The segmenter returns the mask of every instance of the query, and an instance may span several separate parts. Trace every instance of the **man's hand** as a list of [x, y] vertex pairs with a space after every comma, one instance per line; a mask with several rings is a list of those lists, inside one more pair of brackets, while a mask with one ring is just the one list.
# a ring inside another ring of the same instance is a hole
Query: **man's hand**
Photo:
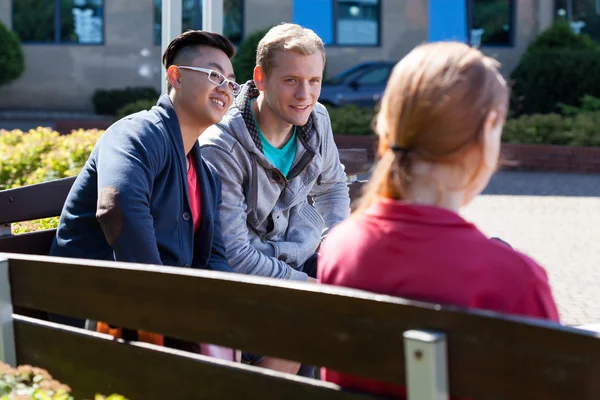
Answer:
[[318, 283], [316, 279], [311, 277], [307, 277], [307, 282], [312, 283]]

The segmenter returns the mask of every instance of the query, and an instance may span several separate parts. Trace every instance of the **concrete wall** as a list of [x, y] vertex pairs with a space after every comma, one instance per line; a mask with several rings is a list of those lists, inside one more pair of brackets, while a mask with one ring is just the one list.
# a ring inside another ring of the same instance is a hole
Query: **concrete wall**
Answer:
[[[0, 107], [27, 109], [43, 109], [89, 111], [93, 109], [91, 99], [96, 88], [120, 88], [128, 86], [152, 86], [160, 90], [160, 48], [153, 43], [153, 14], [152, 1], [139, 1], [105, 0], [104, 17], [105, 30], [104, 45], [42, 45], [38, 44], [24, 45], [26, 70], [19, 80], [9, 85], [0, 87]], [[11, 0], [0, 0], [0, 11], [10, 7]]]
[[285, 22], [290, 22], [293, 20], [292, 9], [292, 0], [244, 0], [244, 34], [245, 36], [254, 32], [260, 30]]
[[0, 21], [3, 22], [10, 30], [12, 27], [12, 1], [10, 0], [0, 0]]

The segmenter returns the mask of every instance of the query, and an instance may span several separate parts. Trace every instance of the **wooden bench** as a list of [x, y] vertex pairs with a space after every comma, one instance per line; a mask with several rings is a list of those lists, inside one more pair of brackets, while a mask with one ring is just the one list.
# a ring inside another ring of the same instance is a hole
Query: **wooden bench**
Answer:
[[[116, 340], [109, 336], [57, 324], [30, 317], [47, 313], [106, 321], [115, 325], [155, 332], [184, 340], [211, 343], [331, 368], [365, 377], [408, 386], [411, 400], [442, 400], [449, 394], [477, 399], [600, 399], [600, 342], [598, 334], [537, 320], [504, 316], [489, 312], [463, 310], [342, 288], [207, 271], [39, 256], [47, 252], [54, 234], [53, 230], [0, 238], [0, 293], [0, 360], [15, 364], [30, 364], [48, 369], [56, 378], [72, 386], [75, 397], [91, 397], [95, 393], [121, 393], [132, 399], [200, 399], [260, 397], [266, 399], [372, 399], [369, 395], [343, 390], [336, 385], [146, 344]], [[58, 215], [73, 178], [0, 192], [0, 226], [20, 221]]]

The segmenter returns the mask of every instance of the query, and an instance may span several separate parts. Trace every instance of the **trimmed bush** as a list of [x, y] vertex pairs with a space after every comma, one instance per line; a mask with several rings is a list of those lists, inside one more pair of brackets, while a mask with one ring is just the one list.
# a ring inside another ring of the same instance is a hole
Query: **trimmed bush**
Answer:
[[371, 108], [362, 108], [352, 105], [351, 106], [339, 107], [333, 107], [327, 106], [328, 111], [331, 119], [332, 131], [339, 134], [360, 135], [374, 135], [372, 128], [375, 115], [375, 110]]
[[253, 71], [256, 65], [256, 53], [258, 44], [270, 28], [258, 31], [249, 34], [241, 43], [237, 50], [236, 55], [232, 60], [235, 76], [236, 74], [236, 81], [241, 84], [246, 83], [248, 80], [253, 79]]
[[538, 51], [524, 56], [517, 67], [510, 76], [513, 81], [511, 106], [512, 112], [516, 115], [542, 113], [552, 113], [560, 111], [559, 104], [579, 106], [581, 98], [588, 94], [600, 98], [600, 51], [594, 50], [571, 50], [560, 49], [556, 50]]
[[553, 113], [562, 111], [559, 104], [578, 106], [580, 98], [587, 94], [594, 95], [600, 94], [600, 78], [596, 72], [600, 66], [600, 46], [590, 36], [583, 33], [578, 34], [574, 33], [567, 20], [559, 19], [549, 28], [537, 36], [529, 45], [511, 76], [513, 83], [513, 89], [511, 101], [511, 111], [513, 115], [541, 113]]
[[147, 99], [143, 99], [126, 105], [117, 111], [117, 116], [119, 119], [140, 111], [147, 110], [151, 109], [155, 104], [156, 106], [156, 101]]
[[0, 190], [56, 179], [77, 175], [89, 156], [96, 142], [103, 132], [98, 130], [78, 130], [69, 135], [62, 135], [48, 128], [39, 128], [28, 132], [17, 130], [10, 131], [0, 130]]
[[131, 103], [133, 103], [139, 100], [150, 100], [156, 103], [160, 95], [160, 93], [155, 89], [151, 87], [128, 87], [123, 89], [114, 89], [108, 90], [102, 89], [96, 90], [92, 100], [97, 114], [110, 115], [116, 115], [118, 110]]
[[14, 32], [10, 30], [0, 21], [0, 86], [6, 84], [15, 80], [21, 76], [25, 68], [24, 55], [20, 40]]
[[577, 34], [573, 31], [568, 22], [564, 19], [558, 19], [552, 26], [541, 33], [529, 44], [526, 52], [529, 53], [558, 49], [583, 50], [597, 50], [600, 46], [588, 35], [583, 33]]
[[542, 144], [576, 146], [585, 146], [600, 147], [600, 112], [586, 112], [571, 116], [565, 116], [557, 114], [543, 114], [525, 115], [518, 118], [508, 120], [505, 126], [502, 141], [509, 143], [532, 144]]
[[[23, 365], [16, 368], [13, 368], [6, 364], [0, 362], [0, 400], [18, 399], [27, 400], [73, 400], [70, 387], [54, 379], [46, 370], [28, 365]], [[97, 394], [95, 400], [128, 400], [117, 394], [107, 397]]]

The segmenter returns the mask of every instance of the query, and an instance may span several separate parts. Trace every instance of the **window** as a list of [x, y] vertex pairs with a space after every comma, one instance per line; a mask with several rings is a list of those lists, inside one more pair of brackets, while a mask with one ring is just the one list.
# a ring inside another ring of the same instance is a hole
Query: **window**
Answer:
[[23, 43], [54, 43], [77, 44], [103, 44], [104, 39], [103, 18], [103, 6], [104, 0], [13, 0], [13, 28]]
[[334, 0], [335, 32], [334, 44], [340, 45], [363, 46], [378, 46], [380, 42], [380, 0]]
[[469, 15], [470, 13], [470, 43], [475, 46], [482, 45], [486, 45], [509, 46], [513, 45], [513, 34], [514, 8], [516, 4], [516, 0], [470, 0]]
[[377, 67], [366, 73], [357, 80], [357, 83], [361, 85], [379, 85], [386, 84], [390, 75], [391, 71], [391, 66], [386, 66], [384, 67]]
[[[242, 40], [243, 32], [243, 0], [224, 0], [224, 16], [223, 27], [224, 35], [229, 38], [232, 42], [237, 43]], [[202, 4], [203, 0], [182, 0], [182, 31], [193, 29], [202, 29]], [[155, 10], [154, 15], [154, 28], [155, 44], [160, 45], [161, 41], [162, 9], [162, 0], [154, 0], [154, 6]]]
[[581, 32], [590, 35], [595, 41], [600, 41], [600, 0], [555, 0], [555, 18], [566, 18], [571, 24], [572, 29], [577, 33]]

